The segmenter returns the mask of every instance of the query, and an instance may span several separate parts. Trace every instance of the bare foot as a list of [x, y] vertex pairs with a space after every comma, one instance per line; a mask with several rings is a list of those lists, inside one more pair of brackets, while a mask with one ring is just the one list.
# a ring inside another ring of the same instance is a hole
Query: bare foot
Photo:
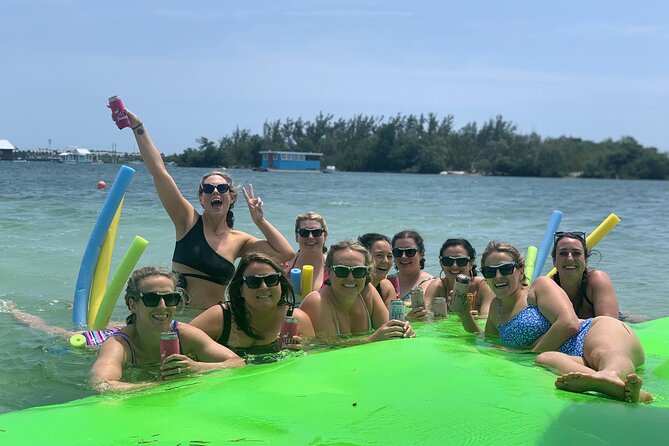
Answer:
[[[560, 389], [573, 392], [581, 393], [589, 391], [595, 391], [609, 396], [617, 400], [626, 401], [625, 384], [614, 372], [604, 372], [600, 371], [593, 374], [587, 374], [579, 372], [571, 372], [558, 377], [555, 382], [555, 386]], [[630, 382], [630, 393], [633, 393], [633, 386]], [[640, 390], [640, 382], [637, 390]]]
[[642, 383], [642, 379], [638, 375], [634, 374], [629, 374], [627, 378], [624, 383], [624, 400], [627, 402], [632, 402], [636, 403], [639, 402], [648, 403], [652, 401], [653, 397], [646, 392], [641, 390]]

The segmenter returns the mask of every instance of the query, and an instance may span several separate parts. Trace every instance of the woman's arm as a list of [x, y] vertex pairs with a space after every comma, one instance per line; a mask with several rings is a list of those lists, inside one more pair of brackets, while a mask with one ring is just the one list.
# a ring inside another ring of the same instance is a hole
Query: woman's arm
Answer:
[[540, 312], [548, 319], [551, 324], [549, 329], [538, 341], [533, 348], [533, 352], [558, 351], [565, 341], [578, 332], [579, 328], [579, 321], [568, 297], [561, 287], [551, 279], [544, 276], [537, 278], [530, 288], [529, 297], [535, 300]]
[[150, 383], [131, 383], [121, 382], [122, 372], [123, 367], [126, 361], [126, 354], [124, 345], [112, 336], [103, 343], [98, 353], [98, 356], [90, 371], [90, 381], [93, 387], [100, 392], [130, 390], [150, 386]]
[[286, 238], [264, 218], [263, 203], [261, 198], [254, 195], [253, 187], [250, 183], [248, 194], [245, 188], [241, 189], [248, 205], [252, 220], [264, 235], [267, 240], [261, 240], [249, 235], [245, 241], [241, 251], [240, 256], [244, 255], [251, 252], [262, 252], [276, 259], [280, 262], [286, 262], [290, 260], [294, 257], [295, 253], [292, 247]]
[[381, 298], [385, 305], [387, 309], [388, 309], [392, 300], [398, 299], [398, 297], [395, 289], [391, 282], [387, 279], [383, 279], [380, 283], [381, 293]]
[[223, 311], [221, 305], [217, 304], [209, 308], [194, 318], [189, 324], [190, 325], [199, 329], [206, 333], [211, 339], [217, 341], [223, 332], [224, 324]]
[[429, 284], [425, 292], [424, 298], [427, 306], [430, 308], [432, 307], [435, 297], [445, 297], [448, 301], [448, 295], [445, 289], [441, 280], [433, 280], [428, 282]]
[[483, 319], [484, 318], [488, 318], [489, 314], [490, 307], [493, 300], [496, 297], [494, 293], [490, 288], [485, 280], [480, 280], [477, 291], [477, 299], [480, 304], [478, 311], [478, 317]]
[[175, 182], [168, 172], [163, 161], [160, 153], [150, 138], [146, 129], [139, 118], [129, 110], [127, 112], [139, 150], [145, 165], [151, 174], [159, 197], [166, 211], [173, 222], [178, 237], [186, 233], [189, 228], [192, 227], [196, 218], [196, 211], [180, 192]]
[[585, 293], [590, 292], [590, 298], [593, 304], [595, 316], [609, 316], [617, 319], [619, 316], [619, 309], [618, 300], [611, 279], [605, 272], [598, 270], [588, 270], [588, 288]]
[[307, 313], [296, 307], [293, 311], [293, 316], [297, 319], [298, 323], [298, 332], [299, 336], [304, 337], [311, 338], [315, 337], [315, 332], [311, 321]]

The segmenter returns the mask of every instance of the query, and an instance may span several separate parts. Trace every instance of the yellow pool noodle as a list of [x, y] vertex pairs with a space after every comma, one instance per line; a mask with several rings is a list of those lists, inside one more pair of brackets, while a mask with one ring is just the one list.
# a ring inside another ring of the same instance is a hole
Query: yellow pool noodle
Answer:
[[124, 197], [120, 203], [106, 235], [105, 239], [101, 247], [100, 253], [98, 257], [94, 272], [89, 300], [87, 323], [90, 327], [93, 324], [99, 307], [107, 287], [113, 251], [124, 199]]
[[[588, 250], [594, 248], [603, 238], [609, 232], [620, 222], [620, 218], [613, 213], [611, 213], [591, 234], [587, 236], [586, 241], [586, 246]], [[554, 267], [547, 275], [547, 277], [552, 277], [557, 271]]]
[[533, 276], [534, 271], [535, 267], [535, 263], [537, 256], [538, 251], [536, 246], [528, 246], [525, 262], [525, 275], [530, 281]]
[[104, 296], [101, 303], [91, 330], [100, 330], [105, 329], [121, 292], [143, 252], [148, 244], [148, 241], [139, 236], [135, 236], [134, 240], [125, 255], [116, 271]]
[[302, 297], [306, 297], [313, 289], [313, 275], [314, 269], [312, 265], [304, 265], [302, 269], [301, 286], [301, 293]]
[[71, 346], [75, 348], [82, 348], [86, 347], [87, 343], [86, 342], [86, 338], [81, 334], [75, 334], [70, 337], [69, 341]]

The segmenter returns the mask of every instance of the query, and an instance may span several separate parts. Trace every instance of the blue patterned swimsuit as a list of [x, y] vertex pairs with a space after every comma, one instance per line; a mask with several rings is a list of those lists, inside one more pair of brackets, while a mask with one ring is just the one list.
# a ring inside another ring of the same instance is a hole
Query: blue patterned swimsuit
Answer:
[[[533, 344], [538, 338], [546, 333], [551, 326], [549, 320], [539, 311], [538, 307], [527, 304], [528, 306], [504, 324], [499, 324], [498, 330], [500, 338], [502, 342], [515, 348], [526, 348]], [[583, 356], [583, 347], [585, 339], [591, 327], [592, 318], [581, 321], [578, 333], [571, 337], [560, 347], [559, 351], [572, 356]], [[498, 321], [501, 317], [501, 305], [500, 303], [498, 317]]]

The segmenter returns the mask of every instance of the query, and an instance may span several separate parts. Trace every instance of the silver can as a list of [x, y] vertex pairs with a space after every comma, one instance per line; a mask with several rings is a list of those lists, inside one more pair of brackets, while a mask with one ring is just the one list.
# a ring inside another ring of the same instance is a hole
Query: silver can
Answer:
[[389, 320], [395, 320], [404, 321], [406, 320], [405, 316], [404, 303], [400, 300], [391, 300], [389, 308]]
[[434, 297], [433, 302], [433, 309], [434, 317], [447, 317], [447, 299], [444, 297]]
[[423, 290], [419, 287], [411, 290], [410, 295], [411, 293], [411, 305], [413, 309], [421, 307], [425, 308], [424, 295], [424, 294]]

